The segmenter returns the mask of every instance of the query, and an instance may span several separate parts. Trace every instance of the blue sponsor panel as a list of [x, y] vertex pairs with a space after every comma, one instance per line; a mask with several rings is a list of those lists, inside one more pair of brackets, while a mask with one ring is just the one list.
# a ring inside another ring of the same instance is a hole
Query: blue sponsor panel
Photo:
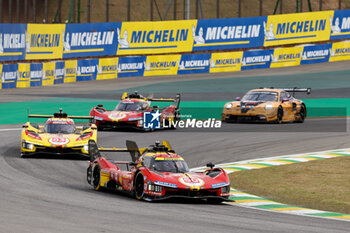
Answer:
[[178, 63], [178, 75], [186, 74], [199, 73], [209, 73], [209, 71], [211, 60], [211, 54], [185, 54], [181, 56], [181, 60]]
[[99, 60], [97, 59], [87, 59], [85, 60], [78, 60], [77, 63], [76, 82], [82, 81], [85, 81], [96, 80], [97, 71]]
[[43, 67], [43, 64], [41, 63], [31, 63], [30, 66], [30, 87], [37, 86], [42, 86]]
[[17, 84], [18, 72], [18, 64], [3, 64], [1, 76], [2, 85], [2, 89], [11, 88], [16, 88]]
[[23, 60], [25, 59], [26, 41], [26, 31], [27, 25], [25, 24], [0, 24], [0, 61]]
[[350, 10], [335, 10], [334, 13], [333, 17], [330, 17], [330, 27], [331, 31], [330, 40], [346, 39], [350, 38]]
[[194, 42], [193, 51], [222, 50], [229, 49], [245, 48], [258, 47], [262, 47], [264, 43], [264, 35], [263, 22], [267, 21], [267, 17], [266, 16], [262, 17], [241, 18], [219, 19], [205, 19], [197, 21], [197, 28], [192, 27], [192, 35]]
[[63, 45], [63, 58], [83, 57], [96, 56], [116, 55], [117, 47], [118, 46], [117, 29], [121, 29], [121, 23], [89, 23], [84, 24], [66, 24], [66, 29], [64, 34]]
[[241, 69], [242, 70], [261, 69], [265, 68], [269, 68], [271, 63], [272, 57], [274, 53], [274, 49], [270, 49], [266, 50], [258, 50], [248, 51], [244, 51], [242, 60]]
[[63, 61], [56, 61], [55, 64], [54, 82], [54, 84], [59, 84], [64, 83], [65, 69], [65, 62]]
[[118, 64], [117, 68], [118, 72], [118, 78], [121, 77], [134, 77], [143, 76], [144, 72], [144, 68], [146, 63], [146, 56], [137, 56], [133, 57], [120, 57], [118, 60]]
[[319, 45], [305, 45], [303, 51], [301, 58], [301, 62], [300, 63], [301, 65], [306, 64], [318, 63], [327, 62], [329, 61], [330, 54], [332, 49], [332, 44], [323, 44]]

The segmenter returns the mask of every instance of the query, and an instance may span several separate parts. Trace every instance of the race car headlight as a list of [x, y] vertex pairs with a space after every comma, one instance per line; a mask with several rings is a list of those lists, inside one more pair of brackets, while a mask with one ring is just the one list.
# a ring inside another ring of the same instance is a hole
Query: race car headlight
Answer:
[[25, 141], [22, 142], [22, 147], [29, 150], [33, 150], [34, 149], [34, 145], [31, 143], [29, 143]]
[[265, 110], [271, 110], [273, 108], [272, 104], [266, 104], [265, 106]]
[[150, 184], [148, 186], [148, 190], [154, 192], [162, 192], [162, 186]]
[[138, 120], [138, 123], [137, 123], [139, 126], [143, 126], [143, 120]]
[[143, 117], [137, 117], [133, 118], [129, 118], [128, 121], [132, 121], [143, 120]]
[[88, 144], [86, 144], [87, 145], [84, 145], [83, 149], [85, 150], [83, 151], [88, 151], [88, 147], [89, 149]]
[[225, 108], [227, 109], [231, 109], [232, 107], [232, 103], [227, 103], [229, 104], [226, 104]]
[[221, 188], [222, 193], [229, 193], [230, 191], [230, 185], [228, 185]]

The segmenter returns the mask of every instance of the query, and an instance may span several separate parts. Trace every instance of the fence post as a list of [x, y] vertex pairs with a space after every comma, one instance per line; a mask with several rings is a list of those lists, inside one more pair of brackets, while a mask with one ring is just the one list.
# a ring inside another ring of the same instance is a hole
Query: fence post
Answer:
[[339, 0], [339, 5], [338, 9], [341, 10], [341, 0]]
[[9, 9], [9, 23], [12, 23], [12, 0], [9, 0], [9, 7], [8, 5]]
[[16, 3], [16, 22], [19, 23], [20, 22], [19, 9], [19, 4], [20, 6], [19, 0], [17, 0]]
[[45, 23], [49, 23], [47, 22], [48, 20], [48, 0], [45, 0], [44, 5], [44, 17]]
[[217, 9], [216, 7], [217, 13], [216, 11], [217, 18], [220, 18], [220, 2], [221, 1], [217, 0]]
[[241, 17], [241, 0], [238, 0], [238, 17]]
[[322, 0], [319, 0], [319, 11], [322, 11]]
[[106, 22], [109, 22], [109, 0], [105, 0], [106, 2]]
[[127, 21], [130, 21], [130, 0], [127, 0]]
[[259, 16], [262, 16], [262, 0], [259, 0]]
[[90, 9], [91, 5], [90, 4], [90, 0], [87, 0], [87, 21], [89, 24], [91, 19], [90, 18]]
[[174, 20], [178, 19], [177, 18], [176, 16], [177, 12], [176, 13], [177, 9], [177, 0], [174, 0]]
[[280, 0], [280, 14], [282, 14], [283, 10], [283, 0]]
[[3, 11], [2, 13], [3, 5], [3, 0], [0, 0], [0, 23], [4, 22], [3, 21]]

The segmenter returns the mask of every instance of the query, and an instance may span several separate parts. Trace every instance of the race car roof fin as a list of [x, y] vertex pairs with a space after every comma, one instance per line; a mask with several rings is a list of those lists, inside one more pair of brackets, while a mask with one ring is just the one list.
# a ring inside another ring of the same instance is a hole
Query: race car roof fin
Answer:
[[164, 146], [168, 148], [168, 152], [175, 153], [175, 152], [172, 148], [169, 142], [165, 140], [163, 140], [162, 143]]
[[124, 92], [121, 98], [121, 100], [126, 99], [128, 95], [127, 96], [127, 92]]
[[126, 141], [126, 146], [131, 156], [133, 162], [135, 162], [136, 161], [138, 157], [140, 157], [141, 154], [139, 149], [135, 141], [127, 140]]

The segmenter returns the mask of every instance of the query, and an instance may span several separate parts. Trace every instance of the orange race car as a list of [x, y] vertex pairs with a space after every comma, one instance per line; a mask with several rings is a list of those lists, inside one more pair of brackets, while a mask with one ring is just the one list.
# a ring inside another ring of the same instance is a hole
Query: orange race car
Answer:
[[303, 123], [307, 113], [306, 107], [302, 100], [296, 99], [293, 95], [297, 92], [306, 92], [306, 94], [311, 94], [311, 88], [271, 88], [266, 88], [254, 89], [246, 93], [243, 98], [237, 97], [235, 101], [226, 103], [223, 110], [222, 116], [222, 120], [226, 122], [238, 122], [242, 121], [257, 122], [272, 122], [276, 123], [289, 122], [294, 122]]

